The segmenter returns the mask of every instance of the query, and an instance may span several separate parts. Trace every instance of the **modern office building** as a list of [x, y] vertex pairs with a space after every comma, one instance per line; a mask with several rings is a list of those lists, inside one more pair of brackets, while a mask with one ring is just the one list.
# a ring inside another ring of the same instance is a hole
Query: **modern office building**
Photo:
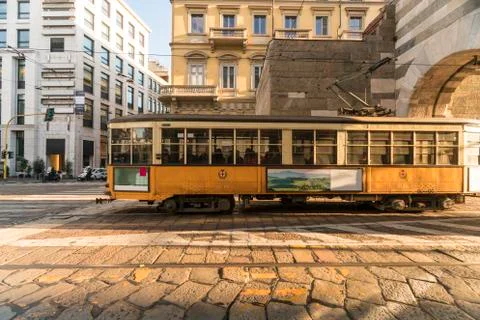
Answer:
[[[161, 88], [161, 99], [170, 109], [171, 113], [210, 113], [255, 114], [255, 92], [259, 82], [267, 47], [271, 39], [332, 40], [361, 40], [364, 29], [379, 13], [387, 1], [381, 0], [357, 1], [301, 0], [248, 0], [234, 3], [227, 0], [171, 0], [172, 8], [172, 40], [171, 45], [172, 63], [171, 68], [172, 72], [171, 85]], [[288, 50], [295, 50], [294, 42]]]
[[[8, 160], [11, 176], [20, 170], [22, 159], [26, 159], [31, 163], [38, 158], [44, 159], [47, 165], [63, 171], [67, 161], [73, 164], [73, 174], [77, 174], [86, 166], [105, 166], [107, 162], [107, 121], [114, 117], [144, 112], [156, 112], [160, 110], [159, 87], [167, 82], [148, 69], [149, 37], [151, 30], [123, 0], [2, 0], [0, 4], [1, 111], [2, 149], [5, 145], [5, 127], [10, 118], [20, 114], [29, 115], [15, 119], [8, 131], [8, 150], [13, 152], [13, 158]], [[47, 123], [42, 115], [30, 115], [45, 113], [46, 108], [55, 108], [54, 120]]]

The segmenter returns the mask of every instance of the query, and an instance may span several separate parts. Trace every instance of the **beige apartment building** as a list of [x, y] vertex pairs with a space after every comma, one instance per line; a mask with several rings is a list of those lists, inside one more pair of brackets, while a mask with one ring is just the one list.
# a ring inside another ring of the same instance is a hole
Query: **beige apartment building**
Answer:
[[[171, 113], [196, 113], [255, 114], [255, 93], [259, 83], [268, 44], [271, 39], [332, 40], [343, 39], [347, 41], [361, 40], [364, 28], [377, 16], [387, 1], [379, 0], [362, 1], [296, 0], [247, 0], [243, 1], [219, 0], [171, 0], [172, 8], [172, 40], [171, 44], [172, 64], [171, 85], [161, 87], [161, 98]], [[293, 40], [291, 50], [295, 50], [295, 44]], [[269, 57], [269, 59], [281, 59], [281, 57]]]

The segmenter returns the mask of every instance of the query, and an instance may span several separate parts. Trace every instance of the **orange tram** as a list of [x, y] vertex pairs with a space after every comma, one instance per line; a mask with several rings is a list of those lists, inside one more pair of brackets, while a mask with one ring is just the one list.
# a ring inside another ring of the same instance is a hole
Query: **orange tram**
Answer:
[[465, 196], [480, 192], [480, 121], [436, 118], [424, 119], [402, 118], [304, 117], [195, 115], [143, 114], [112, 119], [109, 124], [109, 160], [107, 192], [112, 199], [125, 199], [145, 201], [169, 212], [232, 212], [236, 196], [242, 209], [252, 199], [266, 200], [277, 199], [285, 203], [303, 203], [312, 198], [340, 198], [345, 201], [369, 203], [378, 208], [398, 211], [451, 208], [456, 202], [463, 202]]

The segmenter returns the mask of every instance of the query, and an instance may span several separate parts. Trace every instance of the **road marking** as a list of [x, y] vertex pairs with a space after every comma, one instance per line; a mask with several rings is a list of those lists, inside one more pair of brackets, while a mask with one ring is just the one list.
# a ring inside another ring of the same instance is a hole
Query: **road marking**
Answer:
[[453, 228], [461, 229], [471, 231], [480, 232], [480, 227], [475, 226], [471, 226], [460, 224], [451, 223], [440, 221], [423, 221], [420, 223], [424, 224], [435, 225]]

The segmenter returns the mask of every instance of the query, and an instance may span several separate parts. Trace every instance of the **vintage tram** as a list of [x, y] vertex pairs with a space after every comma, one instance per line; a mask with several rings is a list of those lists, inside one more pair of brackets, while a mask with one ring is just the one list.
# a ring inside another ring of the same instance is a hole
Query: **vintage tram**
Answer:
[[348, 201], [370, 203], [381, 209], [405, 210], [444, 209], [464, 200], [465, 195], [480, 193], [480, 121], [435, 118], [423, 119], [401, 118], [243, 116], [151, 114], [142, 114], [112, 119], [109, 124], [109, 160], [107, 192], [112, 199], [131, 199], [156, 203], [169, 212], [231, 212], [238, 198], [242, 206], [251, 199], [278, 199], [285, 203], [306, 201], [311, 198], [338, 198]]

